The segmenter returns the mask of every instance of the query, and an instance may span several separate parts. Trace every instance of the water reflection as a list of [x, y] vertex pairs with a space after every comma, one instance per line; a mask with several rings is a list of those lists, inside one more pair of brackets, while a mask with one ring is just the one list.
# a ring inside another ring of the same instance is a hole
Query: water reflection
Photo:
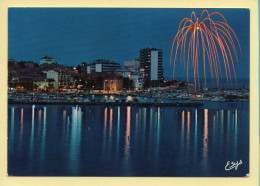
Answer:
[[15, 109], [13, 106], [11, 109], [11, 123], [10, 138], [10, 147], [11, 151], [13, 151], [14, 141], [14, 115]]
[[47, 107], [44, 107], [43, 116], [43, 132], [42, 139], [43, 145], [43, 149], [44, 151], [45, 143], [46, 129], [46, 123], [47, 125], [46, 118]]
[[208, 170], [209, 166], [208, 168], [208, 145], [209, 141], [208, 126], [208, 120], [209, 122], [208, 115], [208, 109], [204, 109], [204, 126], [203, 141], [203, 145], [202, 162], [203, 170], [203, 174], [208, 174], [206, 170]]
[[71, 169], [71, 174], [73, 175], [77, 175], [79, 170], [80, 162], [80, 155], [81, 137], [81, 132], [82, 118], [82, 114], [81, 107], [80, 107], [77, 106], [72, 108], [72, 117], [71, 115], [72, 121], [71, 125], [70, 148], [70, 155], [69, 166]]
[[63, 124], [67, 123], [66, 122], [66, 116], [67, 114], [65, 109], [63, 112]]
[[136, 141], [138, 137], [136, 136], [138, 136], [139, 126], [138, 127], [139, 123], [139, 120], [140, 116], [139, 118], [140, 110], [139, 108], [137, 112], [136, 110], [136, 115], [135, 119], [136, 117], [135, 126], [135, 130], [134, 135], [135, 133], [134, 137], [135, 143], [138, 142]]
[[[153, 143], [152, 143], [154, 138], [153, 133], [154, 135], [153, 130], [154, 132], [153, 126], [154, 128], [153, 124], [154, 118], [153, 119], [154, 114], [154, 110], [151, 106], [150, 111], [150, 116], [149, 131], [149, 135], [148, 133], [149, 137], [148, 139], [149, 139], [148, 145], [149, 143], [149, 149], [150, 151], [153, 147]], [[156, 117], [155, 120], [156, 122]]]
[[195, 109], [195, 120], [194, 135], [194, 161], [197, 161], [197, 145], [198, 133], [197, 129], [198, 131], [197, 127], [198, 128], [197, 124], [198, 118], [197, 109]]
[[235, 142], [234, 147], [234, 156], [236, 160], [237, 158], [237, 144], [238, 138], [237, 140], [238, 130], [238, 125], [237, 127], [238, 123], [238, 113], [236, 108], [234, 113], [235, 123], [235, 127], [234, 125], [235, 129], [235, 130], [234, 134], [235, 132], [234, 137], [235, 135], [234, 139], [235, 137], [234, 142]]
[[35, 117], [34, 119], [35, 113], [35, 105], [32, 105], [32, 113], [31, 126], [31, 130], [30, 145], [30, 156], [31, 164], [33, 159], [33, 157], [32, 159], [34, 148], [34, 127]]
[[159, 158], [160, 143], [161, 127], [161, 109], [162, 108], [158, 107], [158, 111], [156, 117], [157, 115], [157, 136], [156, 140], [157, 138], [156, 143], [156, 159], [158, 162]]
[[208, 109], [204, 109], [204, 135], [203, 150], [203, 158], [207, 159], [208, 157]]
[[216, 129], [216, 116], [214, 113], [213, 118], [213, 138], [212, 136], [213, 139], [212, 140], [214, 145], [215, 141]]
[[142, 120], [142, 145], [145, 146], [146, 144], [145, 140], [146, 136], [146, 127], [147, 119], [146, 121], [147, 115], [147, 108], [142, 108], [142, 114], [143, 112], [142, 117], [143, 115]]
[[[98, 108], [99, 112], [95, 112], [96, 106], [91, 107], [85, 106], [68, 106], [57, 109], [49, 106], [37, 106], [33, 105], [29, 107], [27, 106], [17, 109], [10, 107], [9, 130], [9, 152], [14, 156], [17, 154], [11, 149], [18, 147], [19, 152], [27, 152], [22, 155], [26, 158], [15, 160], [15, 166], [22, 166], [27, 165], [29, 170], [33, 175], [33, 171], [43, 173], [49, 170], [62, 171], [60, 174], [72, 175], [84, 175], [84, 171], [93, 173], [93, 175], [105, 176], [112, 173], [129, 176], [137, 174], [144, 169], [148, 175], [161, 175], [170, 173], [175, 175], [176, 171], [180, 166], [193, 167], [194, 165], [194, 170], [183, 169], [179, 170], [197, 175], [197, 171], [206, 176], [211, 170], [212, 161], [217, 158], [224, 159], [236, 159], [241, 157], [241, 144], [239, 138], [241, 124], [245, 128], [244, 120], [242, 121], [241, 111], [237, 109], [232, 109], [226, 110], [181, 108], [116, 106], [102, 107]], [[54, 120], [52, 115], [58, 113], [52, 113], [53, 109], [58, 110], [60, 114]], [[65, 167], [53, 168], [54, 164]], [[18, 119], [14, 118], [17, 114]], [[29, 161], [24, 163], [20, 161]]]
[[67, 126], [68, 126], [67, 121], [67, 111], [65, 110], [63, 110], [62, 115], [62, 138], [65, 138], [67, 142], [67, 139], [68, 135], [66, 134], [68, 133], [67, 129], [68, 131]]
[[[230, 129], [231, 131], [230, 126], [231, 126], [230, 119], [230, 110], [228, 110], [227, 113], [227, 129], [228, 137], [230, 136]], [[228, 138], [227, 137], [228, 142], [229, 144], [230, 139]]]
[[42, 166], [40, 167], [43, 167], [45, 157], [46, 151], [45, 152], [46, 137], [46, 123], [47, 125], [46, 117], [46, 113], [47, 107], [44, 107], [43, 110], [43, 128], [42, 132], [41, 145], [40, 158], [41, 156], [41, 164]]
[[181, 124], [182, 122], [181, 129], [181, 154], [184, 154], [184, 131], [185, 117], [185, 112], [183, 109], [181, 116], [182, 114]]
[[112, 146], [111, 142], [112, 138], [112, 132], [113, 118], [113, 110], [111, 107], [110, 109], [109, 124], [109, 133], [108, 148], [110, 149], [108, 149], [110, 153], [111, 149], [111, 145]]
[[24, 114], [24, 110], [25, 109], [21, 108], [21, 125], [20, 136], [22, 136], [23, 130], [23, 126], [24, 118], [23, 120]]
[[119, 152], [119, 146], [120, 132], [120, 105], [118, 108], [117, 115], [118, 113], [117, 118], [117, 137], [116, 140], [117, 138], [116, 145], [116, 151], [118, 156]]
[[107, 142], [106, 138], [106, 135], [107, 131], [106, 133], [107, 127], [107, 113], [108, 111], [107, 106], [104, 110], [104, 122], [103, 137], [103, 151], [105, 151], [106, 147], [106, 140]]
[[130, 129], [131, 115], [131, 108], [129, 105], [127, 108], [127, 113], [126, 126], [125, 141], [125, 153], [124, 153], [126, 158], [128, 158], [130, 151], [129, 153], [130, 149], [130, 131], [131, 127]]
[[220, 110], [220, 132], [221, 130], [220, 139], [220, 145], [223, 146], [223, 142], [224, 134], [223, 135], [224, 129], [224, 111], [222, 110]]
[[67, 122], [66, 120], [67, 126], [66, 132], [67, 131], [66, 135], [66, 139], [68, 139], [69, 134], [70, 120], [70, 116], [68, 114], [67, 118]]
[[186, 151], [186, 155], [190, 154], [189, 153], [190, 143], [190, 111], [188, 111], [187, 114], [187, 132], [186, 136], [187, 134], [186, 139], [186, 148], [187, 146]]
[[42, 109], [39, 109], [38, 114], [38, 124], [37, 129], [38, 127], [38, 133], [37, 135], [39, 138], [42, 130], [41, 129], [42, 120], [41, 122], [42, 118]]
[[20, 124], [21, 122], [20, 133], [20, 147], [21, 149], [22, 142], [23, 130], [24, 116], [24, 110], [25, 109], [21, 108], [21, 120]]

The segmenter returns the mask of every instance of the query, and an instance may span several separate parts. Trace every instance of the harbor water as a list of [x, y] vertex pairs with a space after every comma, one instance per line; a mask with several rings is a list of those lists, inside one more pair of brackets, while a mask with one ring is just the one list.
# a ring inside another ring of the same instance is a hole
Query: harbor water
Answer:
[[[9, 104], [8, 109], [8, 175], [13, 176], [130, 176], [181, 177], [211, 177], [246, 176], [249, 172], [249, 102], [226, 103], [216, 103], [211, 102], [200, 107], [159, 107], [87, 105], [21, 105]], [[241, 162], [237, 168], [227, 169], [228, 162]]]

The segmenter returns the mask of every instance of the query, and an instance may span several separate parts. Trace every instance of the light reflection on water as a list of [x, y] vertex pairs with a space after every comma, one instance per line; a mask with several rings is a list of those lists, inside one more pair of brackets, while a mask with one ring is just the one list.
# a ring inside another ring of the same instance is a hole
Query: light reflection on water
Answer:
[[80, 154], [81, 136], [81, 132], [82, 118], [82, 114], [81, 107], [75, 106], [77, 107], [72, 107], [72, 114], [71, 116], [72, 120], [71, 127], [70, 146], [70, 150], [69, 166], [71, 169], [71, 174], [76, 176], [79, 170], [80, 160]]
[[193, 157], [194, 155], [194, 161], [197, 161], [197, 140], [198, 136], [196, 135], [198, 135], [197, 126], [198, 128], [197, 124], [198, 126], [197, 122], [198, 118], [197, 111], [197, 109], [195, 109], [195, 122], [194, 137], [194, 152]]
[[117, 113], [118, 111], [117, 122], [117, 131], [116, 146], [116, 151], [118, 156], [119, 150], [119, 146], [120, 132], [120, 107], [119, 105], [118, 109]]
[[242, 109], [232, 109], [224, 110], [191, 108], [147, 107], [116, 106], [112, 107], [90, 106], [37, 106], [33, 105], [24, 107], [14, 106], [10, 107], [8, 149], [9, 175], [57, 175], [86, 176], [230, 176], [230, 174], [221, 170], [227, 161], [243, 159], [244, 167], [234, 175], [243, 175], [248, 172], [248, 143], [245, 142], [246, 138], [241, 139], [241, 135], [248, 138], [248, 127], [249, 121], [248, 110]]
[[33, 162], [32, 159], [33, 161], [34, 152], [33, 154], [34, 148], [34, 129], [35, 117], [34, 119], [35, 113], [35, 105], [32, 105], [32, 113], [31, 126], [31, 130], [30, 145], [30, 161], [32, 166]]
[[22, 140], [23, 132], [23, 117], [24, 113], [23, 112], [23, 108], [21, 108], [21, 119], [20, 126], [21, 124], [20, 129], [20, 137], [19, 142], [20, 140], [19, 145], [19, 149], [23, 148], [22, 147], [22, 142], [23, 138]]
[[109, 118], [110, 116], [109, 125], [109, 138], [108, 142], [109, 146], [108, 144], [109, 150], [110, 152], [111, 150], [112, 143], [111, 145], [112, 141], [112, 134], [113, 120], [113, 110], [114, 109], [110, 108], [110, 114]]
[[130, 127], [131, 117], [130, 119], [131, 115], [131, 108], [129, 105], [127, 108], [127, 117], [126, 126], [125, 141], [125, 156], [127, 159], [129, 155], [130, 145]]

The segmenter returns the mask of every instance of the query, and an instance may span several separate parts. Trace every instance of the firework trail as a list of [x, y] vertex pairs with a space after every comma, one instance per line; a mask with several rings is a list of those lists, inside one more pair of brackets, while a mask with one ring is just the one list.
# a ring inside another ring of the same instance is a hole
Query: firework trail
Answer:
[[[226, 19], [221, 13], [217, 12], [210, 13], [206, 10], [202, 10], [200, 17], [197, 17], [194, 11], [191, 14], [191, 18], [186, 18], [182, 19], [179, 25], [177, 33], [173, 41], [171, 51], [170, 63], [172, 64], [172, 59], [174, 55], [173, 74], [174, 79], [175, 67], [176, 59], [179, 53], [180, 53], [181, 62], [187, 70], [187, 81], [189, 81], [189, 61], [191, 61], [193, 70], [195, 89], [196, 91], [197, 83], [200, 89], [199, 73], [199, 65], [203, 60], [203, 62], [200, 66], [203, 66], [204, 74], [205, 86], [206, 88], [206, 59], [208, 62], [212, 79], [216, 78], [216, 81], [219, 89], [219, 79], [222, 75], [221, 70], [221, 65], [224, 65], [227, 82], [231, 82], [230, 83], [232, 87], [231, 74], [232, 70], [236, 80], [236, 77], [234, 61], [238, 62], [237, 52], [234, 41], [232, 37], [235, 37], [237, 43], [238, 43], [241, 54], [242, 52], [238, 39], [234, 31], [227, 23]], [[212, 15], [220, 17], [220, 20], [216, 21], [212, 19]], [[234, 54], [236, 60], [234, 60], [232, 54]], [[221, 57], [223, 62], [219, 62]], [[175, 54], [173, 52], [175, 47]]]

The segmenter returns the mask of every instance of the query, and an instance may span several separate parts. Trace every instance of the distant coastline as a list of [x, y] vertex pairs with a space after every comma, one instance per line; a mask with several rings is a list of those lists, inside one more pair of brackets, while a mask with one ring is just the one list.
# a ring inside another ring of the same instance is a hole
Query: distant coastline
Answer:
[[[222, 89], [250, 89], [250, 79], [248, 78], [236, 78], [238, 79], [232, 78], [231, 80], [232, 84], [231, 86], [230, 80], [228, 83], [226, 78], [220, 78], [219, 81], [219, 88]], [[207, 89], [208, 88], [218, 88], [217, 84], [215, 79], [212, 80], [212, 78], [206, 78]], [[187, 82], [187, 77], [176, 77], [175, 79], [178, 81], [182, 81]], [[205, 78], [199, 78], [201, 86], [202, 87], [204, 87]], [[194, 78], [189, 78], [189, 82], [192, 83], [194, 83]]]

